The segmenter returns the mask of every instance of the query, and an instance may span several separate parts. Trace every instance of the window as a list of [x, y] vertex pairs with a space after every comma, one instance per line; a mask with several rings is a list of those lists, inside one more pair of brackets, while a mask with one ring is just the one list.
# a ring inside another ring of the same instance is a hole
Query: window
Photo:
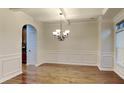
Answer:
[[124, 66], [124, 20], [120, 22], [116, 25], [116, 52], [117, 58], [116, 56], [117, 60], [115, 61], [118, 61], [116, 62], [122, 66]]
[[116, 24], [116, 30], [119, 30], [124, 29], [124, 20], [120, 21], [120, 22]]

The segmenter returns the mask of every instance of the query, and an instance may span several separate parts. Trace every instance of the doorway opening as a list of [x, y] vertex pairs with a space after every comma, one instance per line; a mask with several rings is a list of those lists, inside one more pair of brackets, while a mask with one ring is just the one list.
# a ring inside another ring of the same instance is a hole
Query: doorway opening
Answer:
[[26, 24], [26, 25], [23, 26], [22, 31], [22, 64], [25, 65], [35, 65], [36, 63], [36, 53], [37, 55], [36, 50], [37, 52], [36, 47], [36, 43], [37, 45], [36, 40], [36, 30], [34, 26]]

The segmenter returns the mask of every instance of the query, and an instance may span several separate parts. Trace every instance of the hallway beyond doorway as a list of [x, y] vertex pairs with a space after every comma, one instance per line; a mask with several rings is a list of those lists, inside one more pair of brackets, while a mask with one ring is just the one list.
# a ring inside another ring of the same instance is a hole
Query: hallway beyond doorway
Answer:
[[31, 25], [27, 24], [23, 26], [22, 31], [22, 63], [29, 65], [35, 65], [36, 63], [36, 59], [37, 61], [36, 57], [37, 49], [37, 44], [36, 46], [37, 42], [36, 44], [37, 40], [36, 37], [37, 39], [37, 35], [36, 31], [37, 31], [35, 27]]

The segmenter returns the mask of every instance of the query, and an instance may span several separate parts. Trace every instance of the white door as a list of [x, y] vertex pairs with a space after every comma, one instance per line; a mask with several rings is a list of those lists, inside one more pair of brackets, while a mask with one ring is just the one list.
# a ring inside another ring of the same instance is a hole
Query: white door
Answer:
[[36, 30], [33, 26], [29, 25], [27, 25], [27, 64], [30, 65], [35, 65], [36, 63]]

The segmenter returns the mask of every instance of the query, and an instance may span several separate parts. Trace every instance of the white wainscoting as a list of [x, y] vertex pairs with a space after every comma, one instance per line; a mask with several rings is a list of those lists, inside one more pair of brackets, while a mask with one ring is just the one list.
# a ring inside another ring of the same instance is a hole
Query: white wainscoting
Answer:
[[116, 63], [114, 67], [114, 71], [123, 79], [124, 79], [124, 65], [118, 64]]
[[17, 75], [21, 74], [22, 73], [21, 66], [21, 59], [20, 61], [21, 57], [19, 54], [12, 54], [8, 55], [0, 56], [0, 67], [1, 65], [0, 71], [1, 69], [0, 74], [0, 83], [5, 81], [16, 76]]
[[0, 79], [2, 76], [2, 63], [0, 59]]
[[101, 61], [98, 67], [99, 67], [100, 70], [110, 71], [114, 71], [113, 70], [114, 63], [113, 52], [107, 51], [103, 52], [102, 51], [101, 57]]
[[81, 65], [96, 66], [97, 64], [97, 58], [98, 60], [97, 56], [98, 58], [97, 51], [93, 51], [81, 50], [63, 50], [59, 51], [55, 50], [50, 50], [46, 52], [45, 51], [45, 55], [41, 57], [42, 62], [40, 63], [51, 63], [66, 64], [70, 64]]

